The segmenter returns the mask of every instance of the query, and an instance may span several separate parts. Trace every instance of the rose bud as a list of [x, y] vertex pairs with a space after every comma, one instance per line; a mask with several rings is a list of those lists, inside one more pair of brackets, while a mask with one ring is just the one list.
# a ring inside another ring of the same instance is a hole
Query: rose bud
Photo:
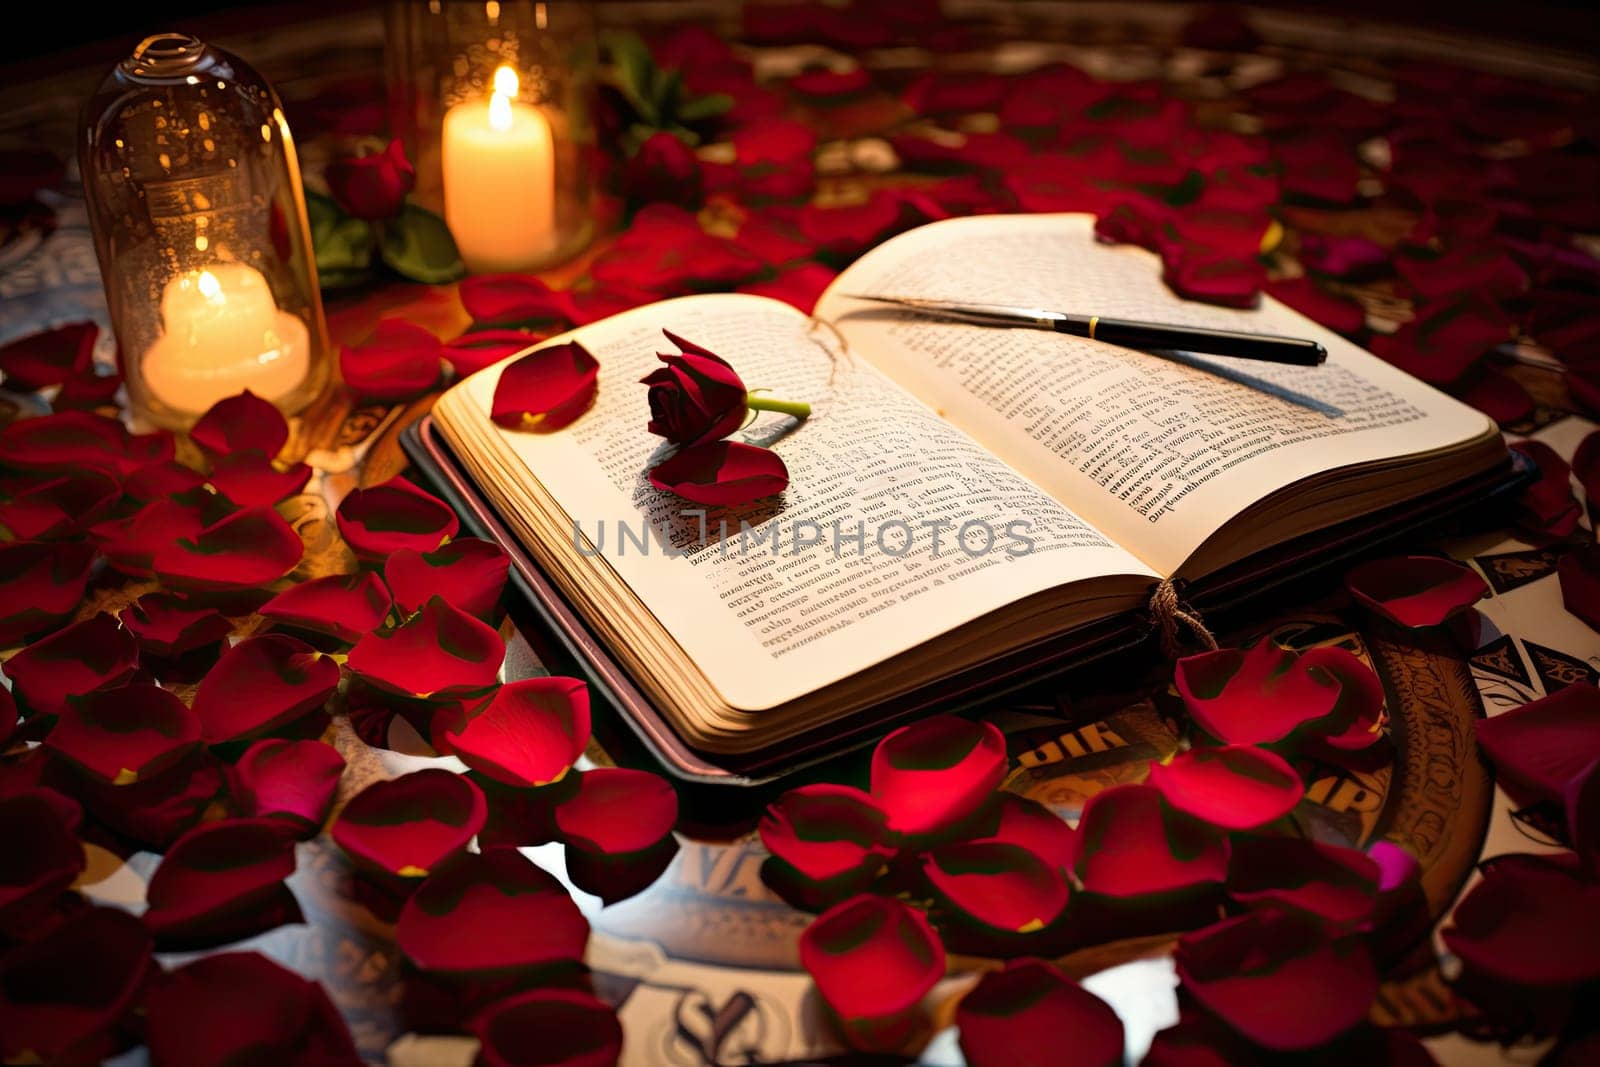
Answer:
[[383, 151], [356, 156], [341, 157], [328, 165], [325, 177], [331, 193], [341, 208], [354, 217], [371, 220], [391, 218], [399, 214], [406, 196], [415, 185], [415, 173], [399, 140], [392, 140]]
[[664, 202], [693, 207], [700, 202], [703, 191], [703, 175], [693, 150], [679, 137], [669, 132], [658, 131], [645, 140], [624, 167], [621, 175], [622, 191], [628, 199], [639, 203]]
[[802, 419], [810, 414], [810, 405], [750, 396], [741, 378], [726, 361], [707, 350], [664, 330], [664, 335], [682, 351], [673, 355], [657, 354], [665, 365], [641, 380], [649, 389], [648, 398], [652, 417], [647, 430], [677, 444], [689, 446], [721, 440], [739, 429], [750, 409], [775, 411]]

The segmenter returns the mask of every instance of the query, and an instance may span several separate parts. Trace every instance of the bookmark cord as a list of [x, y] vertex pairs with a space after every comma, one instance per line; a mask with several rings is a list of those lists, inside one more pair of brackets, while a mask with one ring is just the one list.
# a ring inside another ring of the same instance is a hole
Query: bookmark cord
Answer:
[[1199, 615], [1185, 607], [1172, 580], [1168, 578], [1158, 583], [1152, 592], [1149, 605], [1151, 615], [1159, 626], [1163, 651], [1170, 658], [1177, 659], [1185, 652], [1179, 633], [1180, 625], [1187, 628], [1199, 644], [1209, 651], [1215, 651], [1219, 646], [1214, 636]]

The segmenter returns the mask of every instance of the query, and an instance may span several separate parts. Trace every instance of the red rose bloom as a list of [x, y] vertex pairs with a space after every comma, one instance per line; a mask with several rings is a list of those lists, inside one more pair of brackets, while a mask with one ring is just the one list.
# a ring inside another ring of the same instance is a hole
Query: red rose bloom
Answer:
[[355, 217], [363, 219], [387, 219], [399, 214], [406, 196], [415, 185], [415, 173], [399, 140], [393, 140], [382, 152], [339, 158], [328, 165], [325, 175], [331, 194], [343, 210]]
[[674, 355], [657, 354], [665, 365], [641, 380], [649, 387], [648, 399], [652, 415], [648, 430], [674, 443], [690, 446], [722, 439], [738, 429], [746, 417], [747, 391], [740, 377], [727, 362], [705, 349], [664, 330], [665, 336], [683, 351]]
[[646, 139], [624, 167], [621, 177], [623, 194], [630, 200], [641, 203], [664, 202], [692, 207], [699, 203], [703, 194], [704, 178], [697, 159], [692, 149], [679, 136], [659, 130]]

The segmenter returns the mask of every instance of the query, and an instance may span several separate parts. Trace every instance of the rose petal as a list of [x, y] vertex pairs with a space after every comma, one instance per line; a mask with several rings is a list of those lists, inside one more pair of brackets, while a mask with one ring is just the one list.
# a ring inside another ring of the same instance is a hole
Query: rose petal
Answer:
[[378, 629], [388, 617], [392, 604], [389, 591], [375, 572], [361, 571], [354, 574], [331, 575], [292, 586], [261, 607], [260, 614], [276, 624], [330, 636], [346, 643], [354, 643], [364, 635]]
[[277, 512], [267, 507], [245, 507], [204, 528], [191, 540], [180, 538], [162, 547], [154, 556], [153, 567], [156, 575], [169, 587], [190, 591], [223, 592], [258, 588], [284, 576], [300, 562], [305, 548], [299, 536]]
[[182, 552], [182, 545], [192, 545], [204, 529], [234, 513], [229, 502], [213, 494], [198, 491], [167, 499], [159, 499], [146, 504], [126, 520], [109, 520], [96, 526], [94, 534], [111, 566], [129, 575], [144, 578], [153, 577], [157, 558]]
[[1600, 755], [1600, 690], [1590, 683], [1579, 681], [1542, 698], [1476, 722], [1477, 743], [1494, 766], [1501, 786], [1521, 803], [1528, 804], [1540, 801], [1562, 802], [1567, 785]]
[[19, 714], [13, 697], [8, 689], [0, 686], [0, 752], [4, 751], [19, 720]]
[[493, 849], [480, 853], [460, 853], [444, 861], [406, 901], [395, 929], [395, 942], [415, 965], [425, 970], [461, 973], [537, 968], [582, 961], [590, 928], [562, 883], [513, 849]]
[[1348, 204], [1355, 200], [1360, 176], [1360, 167], [1354, 150], [1343, 138], [1330, 136], [1323, 132], [1312, 132], [1307, 135], [1273, 139], [1273, 154], [1282, 171], [1280, 182], [1285, 193], [1327, 203]]
[[1464, 299], [1432, 302], [1418, 308], [1415, 317], [1394, 334], [1373, 336], [1368, 343], [1369, 349], [1382, 358], [1431, 384], [1448, 386], [1460, 379], [1493, 349], [1510, 338], [1510, 324], [1495, 308], [1475, 299]]
[[1524, 527], [1540, 537], [1558, 539], [1567, 537], [1576, 529], [1582, 511], [1572, 491], [1569, 465], [1549, 446], [1540, 441], [1525, 440], [1512, 443], [1510, 447], [1535, 462], [1540, 476], [1538, 481], [1524, 491], [1518, 502], [1522, 512], [1521, 522]]
[[7, 843], [0, 851], [0, 931], [13, 936], [23, 935], [34, 921], [52, 907], [57, 897], [71, 886], [86, 865], [85, 854], [75, 834], [83, 816], [79, 804], [51, 789], [26, 789], [13, 796], [0, 798], [0, 839]]
[[646, 138], [623, 166], [619, 181], [620, 190], [628, 200], [637, 203], [660, 201], [691, 207], [698, 205], [703, 195], [704, 176], [694, 150], [676, 134], [658, 130]]
[[123, 493], [116, 481], [107, 475], [90, 471], [82, 471], [41, 482], [15, 495], [0, 507], [0, 525], [15, 541], [46, 540], [75, 536], [101, 519]]
[[648, 472], [650, 481], [658, 489], [697, 503], [720, 506], [734, 506], [781, 493], [788, 485], [788, 472], [780, 457], [771, 450], [731, 441], [713, 441], [684, 448]]
[[1275, 753], [1251, 746], [1226, 746], [1193, 749], [1176, 755], [1169, 763], [1152, 762], [1148, 781], [1172, 808], [1227, 830], [1249, 830], [1271, 823], [1291, 812], [1305, 791], [1303, 783], [1291, 766]]
[[445, 344], [441, 352], [458, 378], [464, 378], [525, 350], [541, 341], [542, 337], [517, 330], [502, 329], [469, 332]]
[[484, 823], [486, 815], [485, 795], [468, 778], [432, 767], [372, 784], [350, 799], [329, 830], [334, 841], [358, 863], [383, 873], [410, 879], [423, 878], [445, 858], [465, 848]]
[[565, 324], [572, 321], [572, 295], [569, 291], [552, 289], [543, 280], [531, 275], [507, 274], [488, 274], [466, 278], [459, 284], [459, 295], [464, 308], [476, 323], [550, 323]]
[[344, 211], [358, 219], [377, 220], [392, 218], [402, 210], [406, 196], [415, 185], [415, 171], [399, 139], [392, 139], [383, 150], [337, 157], [328, 163], [324, 176], [332, 196]]
[[150, 936], [137, 918], [117, 908], [91, 907], [75, 912], [54, 927], [9, 952], [0, 963], [0, 1055], [6, 1062], [95, 1063], [117, 1051], [116, 1025], [133, 1011], [152, 964]]
[[897, 195], [886, 190], [878, 190], [860, 204], [825, 208], [812, 203], [801, 209], [798, 219], [801, 235], [814, 245], [818, 254], [836, 259], [850, 259], [892, 234], [902, 223], [904, 203]]
[[118, 371], [101, 374], [94, 370], [90, 370], [70, 379], [59, 388], [52, 402], [52, 406], [56, 411], [97, 409], [114, 404], [118, 392], [124, 384], [123, 375]]
[[1299, 259], [1309, 270], [1343, 279], [1364, 278], [1388, 266], [1392, 250], [1363, 237], [1358, 236], [1305, 233], [1299, 237]]
[[191, 606], [181, 598], [168, 593], [147, 593], [121, 612], [119, 617], [123, 625], [137, 640], [141, 651], [158, 656], [173, 657], [220, 641], [232, 632], [232, 622], [212, 608]]
[[590, 736], [589, 698], [586, 684], [574, 678], [544, 677], [520, 680], [501, 686], [490, 701], [473, 711], [449, 718], [442, 735], [450, 750], [471, 768], [495, 780], [512, 786], [531, 787], [547, 785], [560, 780], [584, 751]]
[[1180, 891], [1225, 881], [1229, 854], [1228, 841], [1217, 830], [1165, 806], [1161, 791], [1150, 785], [1120, 785], [1096, 793], [1085, 803], [1078, 827], [1077, 878], [1085, 891], [1109, 897], [1123, 898]]
[[665, 780], [650, 772], [620, 768], [600, 768], [580, 773], [576, 792], [556, 809], [555, 820], [563, 841], [573, 848], [600, 856], [621, 857], [655, 848], [671, 835], [679, 814], [676, 794]]
[[1244, 650], [1222, 649], [1180, 659], [1175, 667], [1175, 683], [1189, 713], [1203, 730], [1228, 744], [1264, 744], [1285, 740], [1301, 726], [1330, 714], [1339, 699], [1340, 687], [1334, 678], [1310, 669], [1316, 664], [1265, 637]]
[[239, 451], [255, 451], [269, 459], [274, 458], [288, 442], [289, 428], [287, 421], [275, 406], [246, 389], [239, 394], [217, 402], [197, 422], [190, 431], [191, 440], [216, 457]]
[[767, 280], [744, 284], [738, 287], [739, 292], [768, 297], [788, 303], [804, 313], [810, 314], [819, 298], [839, 273], [818, 263], [802, 263], [793, 267], [779, 271], [775, 277]]
[[1230, 307], [1253, 308], [1259, 301], [1259, 293], [1266, 280], [1264, 268], [1258, 260], [1208, 253], [1198, 249], [1169, 245], [1162, 250], [1163, 271], [1162, 280], [1181, 297]]
[[163, 950], [207, 948], [248, 937], [301, 918], [290, 894], [286, 900], [292, 911], [288, 916], [278, 906], [288, 892], [282, 882], [295, 871], [295, 837], [280, 820], [268, 819], [237, 819], [200, 824], [180, 837], [169, 847], [146, 887], [148, 907], [142, 918]]
[[93, 546], [79, 543], [0, 542], [0, 617], [0, 647], [16, 644], [24, 637], [57, 626], [71, 616], [83, 598], [96, 555]]
[[155, 851], [163, 850], [201, 818], [223, 786], [223, 775], [217, 760], [203, 748], [161, 773], [128, 785], [113, 785], [85, 775], [78, 776], [73, 789], [89, 815], [100, 824], [139, 845]]
[[250, 746], [231, 769], [229, 777], [231, 794], [241, 814], [247, 817], [273, 817], [286, 820], [301, 830], [301, 837], [314, 836], [325, 822], [346, 763], [344, 758], [333, 746], [317, 740], [264, 739]]
[[1600, 757], [1569, 781], [1565, 791], [1564, 808], [1568, 841], [1580, 859], [1587, 875], [1593, 880], [1600, 871]]
[[857, 1048], [887, 1046], [910, 1029], [909, 1015], [945, 973], [944, 950], [922, 914], [894, 898], [862, 895], [838, 904], [821, 915], [802, 932], [799, 947], [801, 963], [814, 980], [822, 998], [843, 1023], [846, 1040]]
[[390, 555], [384, 566], [383, 574], [398, 606], [406, 613], [416, 612], [436, 595], [459, 609], [487, 621], [492, 621], [509, 573], [509, 556], [499, 545], [476, 538], [464, 537], [454, 540], [432, 552], [422, 552], [408, 548], [399, 549]]
[[153, 985], [147, 998], [146, 1036], [152, 1061], [166, 1067], [212, 1067], [217, 1064], [315, 1064], [319, 1067], [357, 1067], [361, 1062], [341, 1016], [319, 984], [302, 977], [255, 952], [232, 952], [209, 955], [183, 966]]
[[788, 790], [769, 806], [757, 829], [763, 844], [775, 858], [788, 866], [799, 879], [818, 884], [823, 890], [815, 895], [819, 899], [838, 899], [864, 890], [877, 876], [894, 853], [886, 815], [871, 796], [853, 787], [822, 782]]
[[235, 451], [223, 456], [215, 462], [208, 480], [211, 485], [235, 504], [242, 506], [271, 506], [301, 492], [311, 477], [311, 468], [302, 462], [280, 470], [262, 453], [254, 451]]
[[172, 459], [174, 454], [173, 437], [166, 433], [133, 435], [117, 420], [93, 414], [74, 411], [15, 421], [0, 431], [0, 464], [26, 470], [90, 470], [120, 478], [146, 465]]
[[1439, 626], [1489, 594], [1488, 586], [1475, 570], [1453, 560], [1429, 556], [1406, 556], [1381, 559], [1362, 564], [1348, 572], [1345, 578], [1346, 588], [1359, 603], [1399, 626], [1410, 628]]
[[353, 674], [381, 690], [410, 698], [451, 701], [483, 690], [494, 684], [505, 654], [505, 644], [495, 629], [434, 596], [416, 616], [387, 633], [370, 633], [362, 637], [348, 655], [347, 666]]
[[974, 843], [996, 842], [1014, 845], [1029, 851], [1052, 867], [1068, 870], [1075, 864], [1078, 846], [1077, 834], [1067, 822], [1039, 803], [1015, 794], [1001, 793], [999, 799], [996, 825], [970, 840]]
[[1237, 834], [1232, 838], [1227, 889], [1232, 898], [1247, 905], [1271, 904], [1306, 911], [1338, 926], [1353, 927], [1367, 919], [1373, 911], [1380, 872], [1377, 864], [1362, 852], [1307, 839], [1265, 834]]
[[1441, 936], [1446, 947], [1470, 970], [1502, 981], [1527, 986], [1547, 987], [1589, 981], [1600, 975], [1600, 885], [1587, 881], [1571, 866], [1544, 856], [1516, 855], [1498, 858], [1459, 902]]
[[961, 842], [940, 846], [922, 858], [923, 873], [949, 909], [959, 918], [971, 920], [982, 926], [1007, 933], [1030, 933], [1051, 925], [1066, 908], [1070, 890], [1063, 871], [1020, 846], [999, 842]]
[[1368, 951], [1359, 938], [1334, 939], [1317, 919], [1298, 912], [1264, 910], [1227, 920], [1184, 936], [1178, 943], [1174, 958], [1182, 989], [1213, 1014], [1258, 1045], [1279, 1052], [1313, 1048], [1358, 1025], [1367, 1015], [1379, 982]]
[[122, 785], [145, 779], [175, 764], [196, 748], [200, 740], [200, 720], [176, 695], [155, 685], [135, 684], [95, 691], [69, 702], [59, 712], [57, 722], [43, 743], [55, 753], [111, 784]]
[[1385, 695], [1382, 682], [1372, 668], [1348, 650], [1336, 647], [1314, 648], [1301, 656], [1301, 661], [1315, 674], [1333, 679], [1339, 685], [1339, 697], [1328, 716], [1308, 724], [1304, 737], [1311, 749], [1356, 751], [1366, 748], [1381, 739], [1385, 718]]
[[491, 411], [492, 420], [506, 428], [549, 430], [568, 424], [584, 412], [592, 403], [597, 392], [599, 363], [582, 345], [575, 341], [538, 348], [504, 367], [496, 384]]
[[368, 342], [358, 346], [343, 346], [340, 351], [340, 370], [346, 386], [359, 396], [382, 401], [407, 400], [426, 392], [436, 384], [441, 375], [442, 343], [429, 330], [401, 319], [387, 318], [379, 321]]
[[458, 532], [459, 524], [454, 512], [441, 500], [401, 477], [397, 477], [377, 486], [355, 490], [345, 497], [337, 509], [336, 520], [340, 534], [359, 559], [383, 559], [399, 549], [410, 548], [422, 552], [434, 551]]
[[1360, 304], [1331, 292], [1316, 284], [1308, 275], [1298, 278], [1266, 282], [1266, 290], [1271, 296], [1322, 325], [1343, 334], [1357, 334], [1365, 327], [1366, 313]]
[[1485, 367], [1473, 380], [1461, 387], [1458, 396], [1465, 402], [1497, 421], [1502, 427], [1522, 421], [1532, 416], [1535, 406], [1532, 396], [1515, 378], [1493, 367]]
[[150, 502], [180, 496], [206, 484], [206, 477], [194, 469], [172, 460], [167, 460], [142, 466], [127, 476], [123, 483], [123, 493], [138, 502]]
[[546, 989], [525, 992], [500, 1000], [469, 1021], [466, 1026], [480, 1041], [479, 1061], [486, 1067], [607, 1067], [618, 1062], [623, 1046], [623, 1032], [614, 1010], [589, 993], [576, 990]]
[[978, 811], [1002, 780], [1006, 765], [1004, 736], [989, 722], [976, 723], [956, 716], [939, 716], [895, 730], [882, 739], [874, 750], [871, 769], [871, 794], [888, 815], [891, 831], [916, 837], [928, 837], [953, 830]]
[[28, 392], [62, 384], [93, 369], [93, 352], [99, 329], [93, 321], [78, 321], [24, 336], [0, 346], [0, 369], [7, 387], [17, 391]]
[[208, 744], [256, 738], [280, 728], [322, 708], [337, 687], [340, 673], [336, 663], [299, 639], [280, 634], [266, 634], [248, 638], [227, 650], [197, 688], [192, 705], [202, 724], [202, 735]]
[[120, 684], [131, 678], [137, 668], [138, 650], [133, 636], [119, 625], [115, 616], [98, 613], [32, 644], [5, 662], [2, 671], [13, 680], [13, 694], [21, 708], [31, 715], [57, 714], [64, 710], [68, 701], [98, 689]]
[[1585, 436], [1574, 451], [1571, 460], [1570, 467], [1584, 489], [1586, 498], [1592, 511], [1600, 510], [1600, 430], [1595, 430]]
[[[1111, 1067], [1124, 1061], [1124, 1026], [1114, 1010], [1048, 962], [1037, 959], [1013, 960], [1000, 970], [987, 972], [955, 1008], [961, 1049], [970, 1067], [1028, 1067], [1058, 1056], [1085, 1067]], [[1070, 1041], [1070, 1056], [1062, 1043]]]
[[1395, 963], [1416, 947], [1431, 932], [1433, 920], [1421, 882], [1421, 864], [1405, 848], [1381, 839], [1369, 847], [1367, 855], [1378, 867], [1377, 895], [1370, 921], [1369, 943], [1381, 968]]
[[1565, 554], [1558, 563], [1558, 578], [1565, 608], [1595, 631], [1600, 631], [1600, 546], [1590, 544]]

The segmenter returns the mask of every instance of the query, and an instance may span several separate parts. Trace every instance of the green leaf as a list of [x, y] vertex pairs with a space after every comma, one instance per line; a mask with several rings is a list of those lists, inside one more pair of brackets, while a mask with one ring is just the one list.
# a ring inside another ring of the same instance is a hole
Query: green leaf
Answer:
[[374, 238], [371, 226], [365, 221], [345, 215], [332, 199], [315, 193], [306, 192], [307, 211], [319, 281], [323, 287], [333, 287], [337, 284], [328, 280], [337, 277], [363, 274], [370, 268]]
[[691, 123], [714, 117], [726, 113], [735, 105], [731, 95], [719, 93], [685, 100], [678, 107], [677, 116], [681, 122]]
[[465, 268], [444, 220], [434, 213], [408, 202], [396, 218], [386, 223], [381, 250], [383, 261], [396, 272], [411, 280], [427, 284], [440, 284], [457, 280], [465, 274]]

